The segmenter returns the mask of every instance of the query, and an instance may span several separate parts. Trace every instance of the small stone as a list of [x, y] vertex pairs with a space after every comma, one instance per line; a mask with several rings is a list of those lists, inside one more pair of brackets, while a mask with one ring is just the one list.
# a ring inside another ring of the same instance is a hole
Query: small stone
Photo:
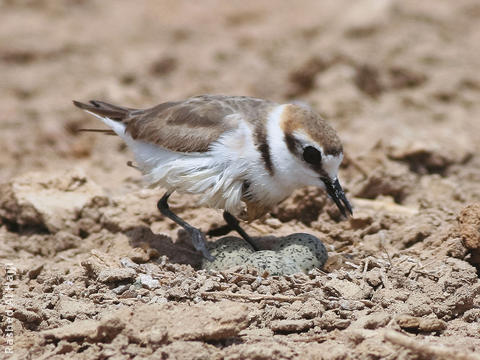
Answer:
[[150, 257], [148, 253], [144, 248], [140, 247], [136, 247], [136, 248], [131, 249], [128, 254], [128, 257], [135, 263], [139, 264], [148, 262], [150, 259]]
[[160, 304], [167, 303], [168, 301], [168, 299], [164, 297], [157, 296], [153, 296], [150, 300], [149, 303], [152, 304]]
[[419, 328], [420, 324], [420, 318], [404, 314], [397, 316], [396, 321], [399, 326], [403, 329], [410, 330], [414, 330]]
[[276, 320], [271, 322], [270, 328], [275, 332], [289, 333], [306, 331], [314, 326], [313, 320], [302, 319], [296, 320], [286, 319], [281, 320]]
[[461, 211], [457, 218], [458, 222], [459, 232], [461, 236], [463, 244], [467, 249], [472, 250], [480, 250], [480, 203], [475, 203], [467, 206]]
[[121, 265], [127, 268], [131, 268], [134, 269], [138, 268], [139, 265], [133, 261], [131, 260], [133, 259], [125, 257], [120, 260]]
[[403, 329], [409, 331], [415, 331], [432, 332], [445, 330], [447, 326], [446, 322], [436, 318], [426, 318], [416, 317], [404, 314], [403, 314], [396, 317], [397, 324]]
[[384, 311], [379, 311], [381, 312], [376, 312], [360, 318], [357, 322], [362, 328], [372, 330], [380, 328], [387, 326], [390, 321], [392, 317], [388, 312]]
[[365, 278], [368, 284], [372, 286], [372, 287], [376, 287], [382, 284], [381, 273], [379, 269], [377, 268], [375, 268], [370, 271], [369, 271], [365, 274]]
[[121, 285], [117, 287], [112, 290], [115, 294], [120, 295], [124, 293], [125, 291], [129, 289], [129, 285]]
[[464, 313], [463, 318], [466, 322], [472, 323], [475, 322], [479, 322], [480, 324], [480, 309], [470, 309]]
[[124, 299], [131, 298], [137, 298], [138, 294], [138, 292], [134, 289], [128, 289], [122, 293], [120, 297]]
[[210, 278], [209, 278], [205, 280], [200, 288], [201, 293], [202, 292], [206, 292], [214, 290], [218, 287], [218, 282]]
[[127, 281], [135, 279], [136, 275], [136, 271], [132, 269], [128, 268], [122, 269], [105, 269], [100, 272], [98, 276], [98, 281], [104, 283], [113, 283], [123, 281]]
[[420, 322], [419, 330], [427, 332], [441, 331], [446, 329], [447, 327], [447, 323], [439, 319], [433, 318], [422, 318]]
[[330, 331], [336, 329], [341, 329], [339, 330], [345, 329], [350, 326], [352, 320], [346, 319], [341, 319], [333, 310], [329, 310], [324, 313], [321, 318], [314, 320], [316, 325], [325, 330]]
[[146, 274], [142, 274], [137, 278], [137, 282], [138, 282], [144, 287], [151, 290], [156, 288], [159, 287], [159, 281], [155, 279], [153, 279], [151, 275]]
[[324, 287], [324, 290], [328, 295], [344, 299], [353, 300], [361, 300], [367, 298], [369, 295], [371, 288], [367, 286], [368, 289], [363, 289], [358, 285], [351, 281], [345, 280], [335, 279], [327, 281]]

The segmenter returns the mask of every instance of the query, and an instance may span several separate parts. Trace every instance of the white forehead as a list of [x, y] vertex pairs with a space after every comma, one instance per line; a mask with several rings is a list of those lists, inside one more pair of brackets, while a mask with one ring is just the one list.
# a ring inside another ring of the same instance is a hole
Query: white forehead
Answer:
[[337, 177], [339, 167], [343, 159], [343, 153], [341, 153], [337, 155], [324, 155], [323, 153], [323, 149], [321, 149], [322, 153], [322, 167], [327, 173], [332, 180], [336, 179]]

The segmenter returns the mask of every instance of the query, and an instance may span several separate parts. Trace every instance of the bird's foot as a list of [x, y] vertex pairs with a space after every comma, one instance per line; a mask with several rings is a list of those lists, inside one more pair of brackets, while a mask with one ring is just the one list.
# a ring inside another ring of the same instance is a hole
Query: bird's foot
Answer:
[[205, 235], [198, 229], [196, 228], [192, 228], [187, 230], [191, 236], [192, 244], [196, 250], [202, 253], [202, 255], [208, 260], [213, 262], [214, 258], [210, 253], [207, 247]]

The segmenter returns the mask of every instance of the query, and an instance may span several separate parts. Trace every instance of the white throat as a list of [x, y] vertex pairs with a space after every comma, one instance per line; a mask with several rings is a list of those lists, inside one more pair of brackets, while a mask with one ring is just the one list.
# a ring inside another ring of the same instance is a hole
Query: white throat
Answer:
[[267, 124], [267, 139], [270, 149], [274, 171], [273, 179], [276, 186], [282, 194], [283, 198], [289, 195], [297, 188], [310, 185], [319, 186], [320, 182], [316, 178], [312, 178], [312, 171], [306, 168], [300, 159], [293, 155], [287, 146], [285, 139], [285, 135], [281, 125], [282, 116], [287, 105], [280, 105], [271, 112]]

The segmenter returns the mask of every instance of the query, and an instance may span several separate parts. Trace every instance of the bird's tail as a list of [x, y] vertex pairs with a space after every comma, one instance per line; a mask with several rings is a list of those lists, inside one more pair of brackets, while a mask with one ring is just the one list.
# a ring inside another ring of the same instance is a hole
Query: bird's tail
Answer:
[[88, 104], [73, 100], [75, 106], [81, 109], [103, 118], [108, 118], [115, 121], [124, 122], [128, 119], [130, 114], [134, 109], [123, 107], [96, 100], [91, 100]]
[[91, 132], [98, 132], [113, 136], [115, 134], [123, 137], [128, 122], [134, 117], [134, 114], [137, 109], [128, 108], [119, 106], [96, 100], [91, 100], [88, 104], [76, 101], [73, 102], [75, 106], [91, 114], [100, 119], [111, 128], [111, 130], [97, 129], [78, 129], [78, 131]]

